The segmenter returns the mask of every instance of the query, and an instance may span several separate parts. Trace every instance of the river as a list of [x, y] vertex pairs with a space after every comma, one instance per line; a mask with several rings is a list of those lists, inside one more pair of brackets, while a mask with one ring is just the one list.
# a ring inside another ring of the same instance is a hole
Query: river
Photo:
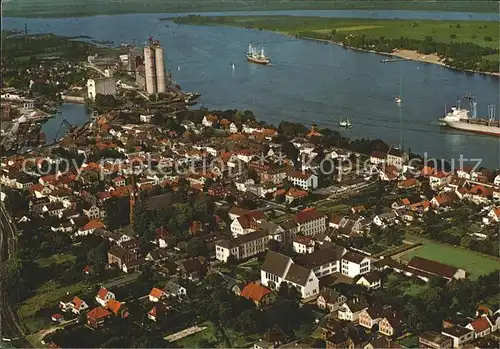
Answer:
[[[201, 102], [205, 107], [222, 109], [235, 108], [252, 110], [258, 118], [277, 124], [282, 120], [297, 121], [336, 129], [340, 116], [349, 117], [353, 125], [352, 129], [341, 133], [352, 137], [379, 138], [394, 146], [401, 144], [413, 152], [446, 159], [481, 158], [485, 167], [498, 167], [500, 163], [500, 139], [442, 129], [436, 119], [443, 114], [445, 107], [453, 105], [459, 95], [470, 92], [478, 98], [478, 115], [487, 116], [487, 104], [498, 104], [499, 92], [498, 77], [462, 72], [436, 65], [410, 61], [382, 64], [380, 55], [349, 50], [335, 45], [297, 39], [270, 32], [230, 27], [203, 27], [180, 25], [158, 21], [170, 14], [137, 14], [63, 19], [40, 19], [4, 18], [4, 29], [23, 29], [26, 20], [30, 32], [73, 36], [86, 35], [95, 40], [109, 40], [118, 45], [122, 43], [144, 44], [150, 34], [160, 40], [165, 48], [167, 65], [184, 90], [202, 93]], [[469, 14], [449, 12], [393, 11], [280, 11], [273, 14], [316, 15], [335, 17], [367, 17], [369, 13], [373, 18], [476, 19], [499, 20], [493, 14]], [[244, 56], [249, 42], [263, 44], [272, 59], [272, 66], [261, 66], [247, 63]], [[393, 102], [396, 95], [401, 95], [404, 102], [399, 106]], [[58, 128], [60, 122], [53, 121]]]

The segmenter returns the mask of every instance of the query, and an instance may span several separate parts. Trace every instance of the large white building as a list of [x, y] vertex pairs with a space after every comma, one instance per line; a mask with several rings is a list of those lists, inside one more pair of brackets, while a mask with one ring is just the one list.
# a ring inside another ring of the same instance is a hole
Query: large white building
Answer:
[[308, 236], [323, 233], [327, 227], [327, 216], [313, 208], [309, 208], [297, 213], [295, 217], [295, 222], [298, 224], [299, 228], [298, 230], [301, 235]]
[[228, 258], [232, 255], [237, 260], [248, 258], [268, 250], [269, 248], [269, 242], [272, 238], [272, 236], [268, 235], [267, 231], [260, 230], [255, 232], [240, 236], [232, 240], [225, 239], [217, 241], [215, 245], [216, 253], [216, 259], [223, 262], [227, 262]]
[[261, 284], [275, 290], [279, 289], [282, 282], [287, 282], [291, 286], [295, 287], [302, 298], [307, 298], [319, 295], [319, 280], [311, 269], [306, 268], [294, 263], [290, 257], [273, 251], [269, 251], [261, 268]]
[[371, 267], [370, 260], [368, 257], [352, 252], [346, 252], [342, 257], [341, 273], [352, 278], [356, 277], [357, 275], [361, 275], [370, 272]]
[[107, 95], [111, 95], [116, 96], [116, 80], [112, 77], [102, 77], [104, 78], [92, 79], [87, 79], [87, 95], [90, 100], [94, 100], [97, 94]]
[[318, 279], [336, 273], [341, 273], [351, 278], [370, 272], [371, 266], [369, 257], [353, 252], [348, 251], [344, 248], [340, 246], [331, 246], [316, 251], [310, 254], [297, 257], [294, 262], [291, 258], [273, 251], [269, 251], [261, 268], [261, 280], [262, 284], [276, 290], [283, 281], [288, 282], [293, 284], [301, 294], [303, 299], [317, 295]]
[[318, 177], [314, 174], [312, 172], [295, 170], [290, 170], [292, 171], [288, 171], [286, 175], [288, 180], [295, 186], [300, 187], [305, 190], [314, 189], [318, 187]]

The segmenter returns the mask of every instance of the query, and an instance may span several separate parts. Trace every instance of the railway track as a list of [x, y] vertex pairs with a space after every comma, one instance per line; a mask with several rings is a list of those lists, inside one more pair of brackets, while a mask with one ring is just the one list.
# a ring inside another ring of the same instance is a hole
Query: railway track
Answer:
[[[32, 348], [33, 346], [24, 336], [23, 332], [19, 324], [19, 320], [14, 308], [7, 294], [7, 285], [3, 273], [0, 277], [0, 297], [2, 305], [1, 310], [1, 325], [0, 329], [2, 338], [0, 342], [0, 348], [2, 343], [6, 338], [13, 345], [20, 348]], [[3, 263], [14, 257], [17, 253], [18, 247], [18, 242], [14, 226], [11, 222], [11, 219], [3, 204], [0, 204], [0, 229], [1, 227], [0, 240], [1, 262]]]

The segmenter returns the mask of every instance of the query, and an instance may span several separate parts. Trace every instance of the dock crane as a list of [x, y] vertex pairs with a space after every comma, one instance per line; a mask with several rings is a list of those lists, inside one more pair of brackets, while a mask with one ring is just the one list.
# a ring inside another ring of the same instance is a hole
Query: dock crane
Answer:
[[63, 126], [65, 126], [67, 127], [69, 131], [73, 131], [71, 130], [74, 129], [74, 126], [69, 123], [66, 119], [63, 119], [61, 122], [61, 123], [55, 136], [54, 137], [54, 143], [57, 142], [59, 133], [60, 133]]

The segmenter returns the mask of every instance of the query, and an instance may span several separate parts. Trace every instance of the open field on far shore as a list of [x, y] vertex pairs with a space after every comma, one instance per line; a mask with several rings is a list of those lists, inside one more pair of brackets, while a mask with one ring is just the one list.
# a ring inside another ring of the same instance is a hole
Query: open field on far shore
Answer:
[[[436, 42], [468, 42], [487, 47], [498, 48], [499, 36], [500, 31], [496, 22], [482, 21], [456, 21], [416, 20], [384, 19], [355, 19], [312, 17], [284, 16], [225, 16], [223, 17], [186, 17], [174, 20], [178, 23], [209, 25], [227, 25], [275, 31], [288, 35], [298, 35], [302, 32], [331, 33], [332, 29], [347, 35], [351, 34], [357, 36], [364, 35], [368, 38], [377, 38], [396, 39], [402, 37], [421, 40], [430, 35]], [[452, 33], [455, 37], [452, 40]]]
[[498, 7], [497, 3], [493, 1], [447, 1], [431, 2], [409, 1], [374, 1], [370, 0], [358, 1], [318, 0], [299, 1], [295, 0], [285, 1], [251, 0], [192, 0], [188, 1], [170, 0], [155, 0], [151, 1], [135, 0], [109, 0], [105, 1], [95, 0], [64, 1], [54, 0], [7, 0], [2, 2], [4, 16], [31, 17], [66, 17], [87, 16], [103, 14], [148, 13], [198, 12], [217, 11], [250, 11], [273, 10], [376, 10], [384, 9], [393, 10], [446, 11], [479, 12], [497, 13]]
[[[419, 241], [424, 244], [420, 247], [410, 250], [402, 256], [403, 260], [407, 261], [416, 256], [436, 261], [441, 263], [451, 265], [463, 269], [470, 274], [470, 279], [475, 279], [481, 275], [485, 275], [500, 269], [500, 260], [468, 250], [461, 248], [430, 241]], [[407, 237], [410, 241], [412, 238]]]

